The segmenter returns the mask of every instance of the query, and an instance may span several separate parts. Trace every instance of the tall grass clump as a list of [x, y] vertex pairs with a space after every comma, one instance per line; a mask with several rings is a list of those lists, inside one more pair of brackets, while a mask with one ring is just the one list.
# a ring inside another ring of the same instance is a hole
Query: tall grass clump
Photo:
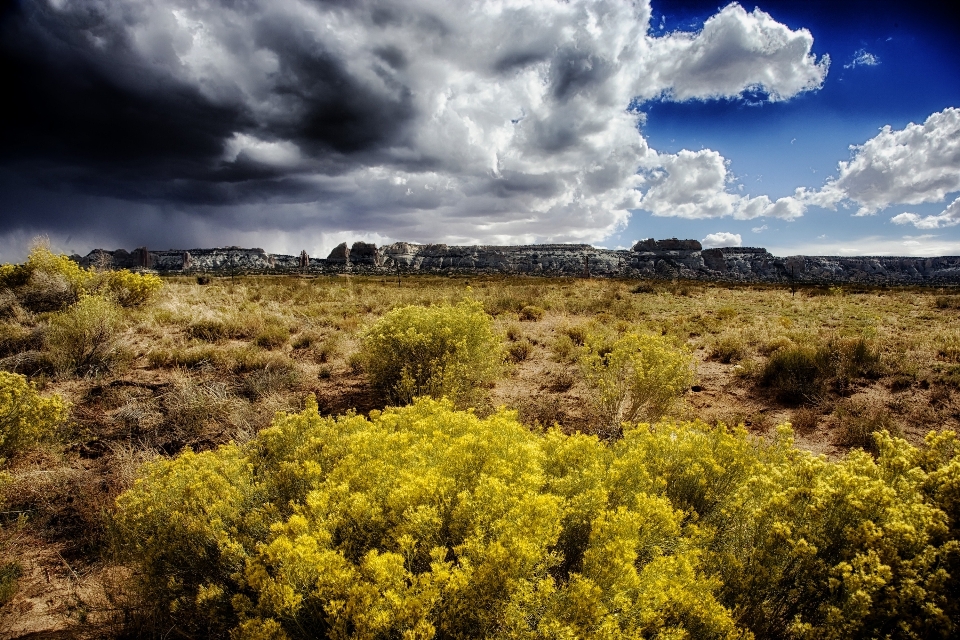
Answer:
[[67, 310], [53, 316], [45, 336], [47, 348], [62, 373], [81, 375], [102, 373], [112, 370], [124, 360], [125, 353], [120, 341], [120, 334], [123, 324], [122, 312], [117, 304], [100, 296], [85, 296]]
[[637, 420], [654, 421], [663, 416], [693, 381], [693, 368], [690, 356], [661, 336], [627, 333], [610, 344], [599, 335], [588, 336], [579, 360], [584, 380], [591, 393], [591, 400], [603, 434], [616, 437], [623, 422], [633, 422]]
[[862, 338], [833, 338], [817, 346], [801, 345], [787, 346], [774, 351], [761, 369], [759, 379], [761, 385], [769, 387], [780, 401], [791, 404], [816, 403], [825, 396], [829, 383], [842, 394], [846, 393], [855, 381], [880, 377], [884, 371], [879, 349], [869, 341]]
[[373, 387], [386, 396], [391, 403], [406, 404], [418, 396], [447, 397], [456, 402], [464, 402], [476, 394], [478, 388], [494, 379], [503, 363], [501, 341], [492, 328], [491, 320], [478, 301], [467, 300], [455, 305], [444, 304], [430, 307], [406, 306], [390, 311], [362, 333], [360, 359]]
[[778, 399], [789, 404], [797, 404], [815, 402], [821, 398], [825, 390], [824, 384], [828, 369], [828, 364], [817, 350], [806, 346], [794, 346], [777, 350], [769, 358], [760, 371], [759, 380], [761, 385], [770, 388]]

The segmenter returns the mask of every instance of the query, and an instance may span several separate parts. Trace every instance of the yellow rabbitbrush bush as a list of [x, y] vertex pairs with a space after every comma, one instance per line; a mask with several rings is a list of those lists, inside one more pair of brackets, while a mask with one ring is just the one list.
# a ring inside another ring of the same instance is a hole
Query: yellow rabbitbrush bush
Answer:
[[118, 499], [114, 526], [126, 557], [137, 566], [146, 600], [167, 616], [163, 631], [240, 639], [265, 638], [743, 638], [952, 637], [957, 630], [960, 565], [960, 448], [953, 433], [932, 435], [924, 449], [880, 433], [877, 459], [858, 451], [835, 463], [796, 449], [785, 426], [772, 443], [752, 440], [745, 431], [684, 421], [638, 426], [611, 445], [589, 436], [529, 432], [508, 412], [482, 419], [444, 403], [423, 398], [412, 405], [362, 417], [321, 418], [312, 400], [302, 414], [282, 414], [252, 442], [148, 464], [134, 487]]
[[419, 396], [445, 397], [462, 402], [476, 393], [477, 388], [493, 379], [504, 361], [500, 338], [493, 332], [490, 317], [485, 313], [481, 302], [465, 300], [456, 305], [418, 306], [404, 306], [389, 312], [363, 333], [360, 359], [372, 385], [385, 394], [393, 403], [404, 404]]
[[163, 284], [161, 278], [155, 274], [143, 273], [136, 273], [125, 270], [95, 272], [89, 291], [99, 293], [114, 300], [122, 307], [134, 307], [141, 306], [147, 302], [159, 292]]
[[162, 280], [154, 274], [137, 274], [127, 270], [101, 271], [85, 269], [66, 256], [53, 253], [46, 246], [38, 245], [32, 250], [24, 264], [0, 266], [0, 290], [7, 289], [14, 291], [22, 304], [33, 311], [54, 311], [62, 309], [76, 301], [86, 293], [109, 298], [124, 307], [133, 307], [143, 305], [162, 288]]
[[39, 394], [33, 384], [28, 382], [22, 375], [0, 371], [0, 465], [7, 458], [50, 437], [66, 417], [67, 409], [63, 400], [58, 396], [43, 397]]
[[588, 388], [592, 391], [591, 399], [604, 434], [617, 435], [623, 422], [633, 422], [640, 419], [654, 421], [662, 417], [693, 381], [693, 370], [690, 356], [661, 336], [627, 333], [610, 344], [600, 335], [587, 336], [580, 359], [581, 370]]
[[701, 574], [701, 554], [680, 526], [682, 517], [664, 497], [638, 492], [616, 502], [608, 496], [608, 469], [619, 453], [590, 437], [531, 433], [507, 412], [482, 420], [445, 402], [421, 399], [414, 405], [364, 417], [320, 418], [312, 401], [302, 414], [282, 415], [252, 442], [149, 464], [134, 487], [118, 499], [115, 524], [128, 558], [140, 565], [148, 602], [160, 603], [181, 631], [242, 638], [545, 638], [737, 637], [729, 612], [712, 596], [719, 583]]

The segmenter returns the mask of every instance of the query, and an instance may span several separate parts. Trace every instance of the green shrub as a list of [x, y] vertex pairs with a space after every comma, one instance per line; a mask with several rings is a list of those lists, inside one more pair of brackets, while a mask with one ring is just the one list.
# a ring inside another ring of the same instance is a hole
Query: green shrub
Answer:
[[19, 578], [22, 576], [22, 565], [18, 562], [0, 561], [0, 606], [2, 606], [12, 599], [17, 591]]
[[114, 302], [98, 296], [85, 296], [67, 310], [52, 316], [46, 336], [46, 346], [61, 372], [81, 375], [108, 372], [122, 362], [126, 356], [119, 340], [123, 322], [121, 310]]
[[935, 297], [935, 307], [938, 309], [960, 309], [960, 296], [956, 295], [944, 295]]
[[67, 416], [67, 406], [59, 396], [44, 397], [39, 394], [33, 384], [28, 382], [22, 375], [0, 371], [0, 465], [6, 459], [20, 451], [34, 446], [51, 437]]
[[824, 393], [824, 383], [828, 373], [828, 364], [817, 351], [811, 348], [795, 346], [781, 349], [774, 352], [762, 367], [759, 376], [760, 384], [771, 389], [779, 400], [792, 404], [818, 401]]
[[692, 360], [688, 354], [670, 344], [667, 339], [658, 336], [627, 333], [611, 344], [606, 343], [601, 336], [588, 336], [579, 361], [586, 385], [592, 392], [591, 399], [603, 433], [612, 436], [618, 434], [622, 423], [640, 419], [654, 421], [662, 417], [693, 381]]
[[479, 302], [465, 301], [454, 306], [444, 305], [431, 307], [405, 306], [387, 313], [362, 334], [361, 359], [363, 367], [372, 385], [394, 403], [408, 403], [416, 396], [448, 397], [455, 401], [465, 400], [476, 392], [479, 386], [491, 381], [497, 373], [503, 360], [500, 339], [493, 332], [490, 319]]
[[530, 356], [533, 351], [533, 345], [528, 339], [523, 339], [518, 341], [510, 343], [507, 348], [508, 355], [511, 360], [516, 363], [526, 360]]
[[861, 402], [851, 402], [847, 401], [837, 407], [836, 414], [840, 422], [837, 438], [837, 444], [849, 447], [857, 447], [874, 454], [879, 452], [876, 434], [885, 431], [894, 436], [902, 435], [901, 431], [888, 410], [884, 407]]
[[793, 411], [790, 419], [791, 425], [796, 432], [801, 433], [809, 433], [815, 430], [819, 421], [819, 413], [815, 410], [810, 408], [802, 407]]
[[960, 332], [954, 331], [953, 332], [945, 333], [938, 335], [934, 338], [937, 354], [939, 356], [950, 362], [960, 362]]
[[864, 338], [835, 339], [828, 342], [821, 357], [829, 361], [833, 374], [837, 379], [839, 386], [844, 387], [851, 381], [857, 379], [876, 379], [882, 375], [883, 369], [879, 350], [872, 344]]
[[795, 346], [795, 343], [789, 338], [785, 336], [778, 336], [763, 343], [758, 350], [761, 355], [769, 356], [775, 352], [784, 349]]
[[724, 335], [717, 339], [711, 347], [709, 357], [722, 363], [728, 364], [738, 362], [746, 356], [747, 352], [747, 348], [742, 338], [736, 335]]
[[232, 336], [232, 330], [225, 322], [219, 319], [201, 319], [193, 322], [187, 327], [187, 331], [190, 336], [197, 339], [212, 342], [220, 342]]
[[519, 319], [522, 321], [533, 321], [535, 322], [541, 320], [545, 312], [542, 308], [531, 305], [526, 305], [519, 311]]
[[590, 334], [590, 330], [584, 325], [574, 325], [572, 326], [564, 327], [561, 331], [562, 334], [566, 336], [577, 346], [583, 346], [586, 342]]
[[557, 361], [563, 363], [570, 363], [576, 360], [579, 350], [577, 346], [569, 336], [562, 334], [555, 338], [551, 345], [554, 356]]

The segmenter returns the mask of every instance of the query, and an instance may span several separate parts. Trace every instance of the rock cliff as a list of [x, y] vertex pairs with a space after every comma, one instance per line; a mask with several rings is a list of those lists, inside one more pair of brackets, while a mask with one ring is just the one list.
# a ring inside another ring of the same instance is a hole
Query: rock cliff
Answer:
[[261, 249], [228, 248], [150, 251], [143, 246], [131, 252], [121, 249], [115, 251], [95, 250], [85, 257], [73, 256], [81, 265], [107, 268], [148, 268], [159, 272], [254, 273], [398, 273], [493, 273], [567, 276], [586, 276], [763, 282], [907, 284], [960, 284], [960, 257], [915, 258], [907, 257], [840, 257], [804, 256], [776, 257], [763, 248], [738, 247], [703, 249], [697, 240], [643, 240], [629, 250], [598, 249], [586, 244], [555, 244], [508, 246], [461, 246], [399, 242], [380, 247], [366, 242], [343, 243], [335, 248], [326, 259], [310, 258], [305, 251], [296, 256], [268, 254]]

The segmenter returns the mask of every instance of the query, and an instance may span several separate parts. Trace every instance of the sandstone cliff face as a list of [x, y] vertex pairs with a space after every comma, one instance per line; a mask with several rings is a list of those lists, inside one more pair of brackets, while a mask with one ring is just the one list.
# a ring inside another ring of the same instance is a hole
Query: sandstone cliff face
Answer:
[[132, 252], [96, 250], [84, 257], [73, 257], [82, 264], [110, 268], [147, 268], [162, 272], [218, 272], [223, 274], [244, 272], [381, 273], [408, 272], [529, 274], [536, 275], [620, 277], [758, 282], [913, 284], [960, 284], [960, 257], [917, 258], [897, 257], [826, 257], [806, 256], [776, 257], [762, 248], [743, 247], [703, 249], [697, 240], [642, 240], [630, 250], [597, 249], [589, 245], [461, 246], [399, 242], [381, 247], [366, 242], [342, 243], [325, 259], [310, 258], [304, 251], [299, 256], [271, 255], [260, 249], [229, 248], [153, 251], [141, 247]]

